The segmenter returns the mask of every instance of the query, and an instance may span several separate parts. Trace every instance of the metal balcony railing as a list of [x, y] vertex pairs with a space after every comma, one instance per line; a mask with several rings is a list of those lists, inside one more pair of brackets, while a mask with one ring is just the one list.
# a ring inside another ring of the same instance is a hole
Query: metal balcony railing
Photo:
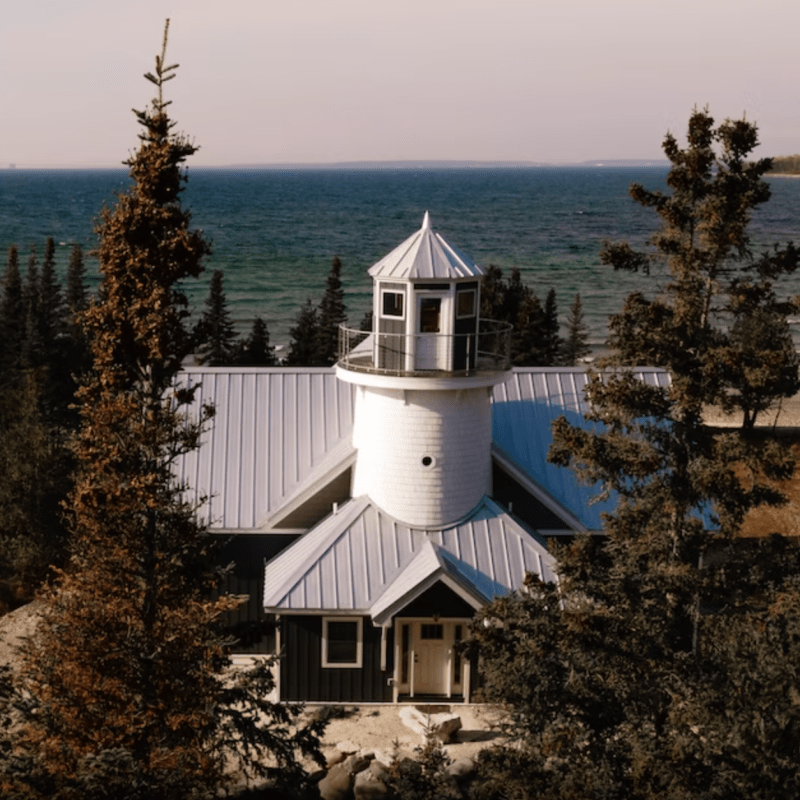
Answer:
[[349, 370], [398, 376], [467, 376], [481, 372], [509, 370], [512, 327], [509, 323], [493, 320], [479, 319], [476, 332], [446, 335], [425, 333], [412, 334], [365, 331], [340, 326], [338, 365]]

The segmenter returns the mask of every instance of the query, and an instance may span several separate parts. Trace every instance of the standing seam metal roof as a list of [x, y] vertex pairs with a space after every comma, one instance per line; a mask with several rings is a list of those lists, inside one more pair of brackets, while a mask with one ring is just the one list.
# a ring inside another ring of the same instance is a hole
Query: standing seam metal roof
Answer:
[[[190, 502], [208, 496], [199, 513], [212, 527], [233, 530], [258, 530], [303, 492], [312, 492], [355, 453], [352, 442], [355, 386], [337, 379], [332, 368], [199, 368], [188, 368], [179, 375], [180, 385], [199, 384], [191, 414], [198, 414], [202, 404], [211, 403], [217, 410], [202, 437], [200, 448], [178, 459], [176, 477], [188, 486]], [[583, 486], [572, 471], [546, 463], [553, 420], [564, 413], [572, 424], [589, 427], [582, 414], [588, 409], [583, 394], [588, 379], [583, 368], [517, 368], [493, 389], [493, 446], [562, 506], [570, 510], [588, 530], [599, 529], [601, 511], [613, 507], [613, 501], [591, 504], [598, 488]], [[634, 373], [650, 385], [669, 386], [668, 374], [658, 369], [634, 369]]]
[[463, 522], [441, 529], [420, 529], [407, 526], [385, 513], [365, 495], [350, 501], [336, 513], [329, 516], [266, 566], [264, 607], [275, 612], [327, 611], [369, 613], [379, 618], [394, 612], [398, 603], [405, 604], [426, 579], [433, 580], [440, 573], [453, 579], [481, 603], [519, 588], [527, 571], [534, 572], [546, 581], [555, 580], [554, 561], [544, 543], [531, 534], [487, 496]]
[[369, 269], [368, 273], [373, 277], [400, 279], [433, 279], [448, 280], [481, 276], [485, 274], [483, 269], [457, 248], [451, 245], [439, 234], [434, 232], [431, 227], [428, 212], [426, 211], [421, 229], [415, 233]]

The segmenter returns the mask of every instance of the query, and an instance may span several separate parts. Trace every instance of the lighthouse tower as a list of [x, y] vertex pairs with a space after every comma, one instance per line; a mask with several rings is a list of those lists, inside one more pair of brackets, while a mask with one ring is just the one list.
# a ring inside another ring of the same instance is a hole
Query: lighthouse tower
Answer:
[[432, 229], [427, 211], [421, 229], [368, 270], [373, 279], [373, 328], [371, 333], [342, 328], [337, 378], [357, 386], [353, 440], [357, 453], [352, 490], [353, 497], [367, 495], [384, 511], [412, 527], [441, 527], [462, 519], [490, 492], [491, 462], [491, 392], [494, 385], [505, 380], [509, 363], [510, 325], [479, 319], [481, 268]]

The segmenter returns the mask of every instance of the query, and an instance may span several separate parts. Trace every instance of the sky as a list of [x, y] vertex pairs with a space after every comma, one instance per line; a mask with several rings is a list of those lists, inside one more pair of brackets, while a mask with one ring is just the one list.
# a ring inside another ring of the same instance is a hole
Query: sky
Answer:
[[0, 167], [117, 167], [137, 146], [138, 125], [130, 109], [146, 107], [155, 88], [142, 78], [160, 51], [165, 17], [171, 18], [167, 61], [181, 64], [176, 78], [165, 89], [177, 127], [201, 147], [190, 163], [196, 166], [279, 163], [417, 160], [519, 161], [558, 163], [620, 159], [659, 159], [665, 132], [681, 137], [693, 107], [707, 107], [716, 120], [745, 115], [760, 126], [760, 156], [800, 153], [800, 103], [798, 99], [800, 4], [794, 0], [447, 0], [6, 0], [0, 10]]

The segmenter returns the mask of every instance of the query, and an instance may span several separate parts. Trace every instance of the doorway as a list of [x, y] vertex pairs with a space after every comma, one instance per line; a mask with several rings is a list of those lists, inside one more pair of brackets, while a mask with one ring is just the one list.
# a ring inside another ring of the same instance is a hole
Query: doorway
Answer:
[[450, 337], [449, 313], [450, 297], [447, 293], [425, 293], [417, 295], [417, 328], [415, 358], [415, 370], [437, 370], [446, 371], [450, 370], [450, 361], [449, 357]]

